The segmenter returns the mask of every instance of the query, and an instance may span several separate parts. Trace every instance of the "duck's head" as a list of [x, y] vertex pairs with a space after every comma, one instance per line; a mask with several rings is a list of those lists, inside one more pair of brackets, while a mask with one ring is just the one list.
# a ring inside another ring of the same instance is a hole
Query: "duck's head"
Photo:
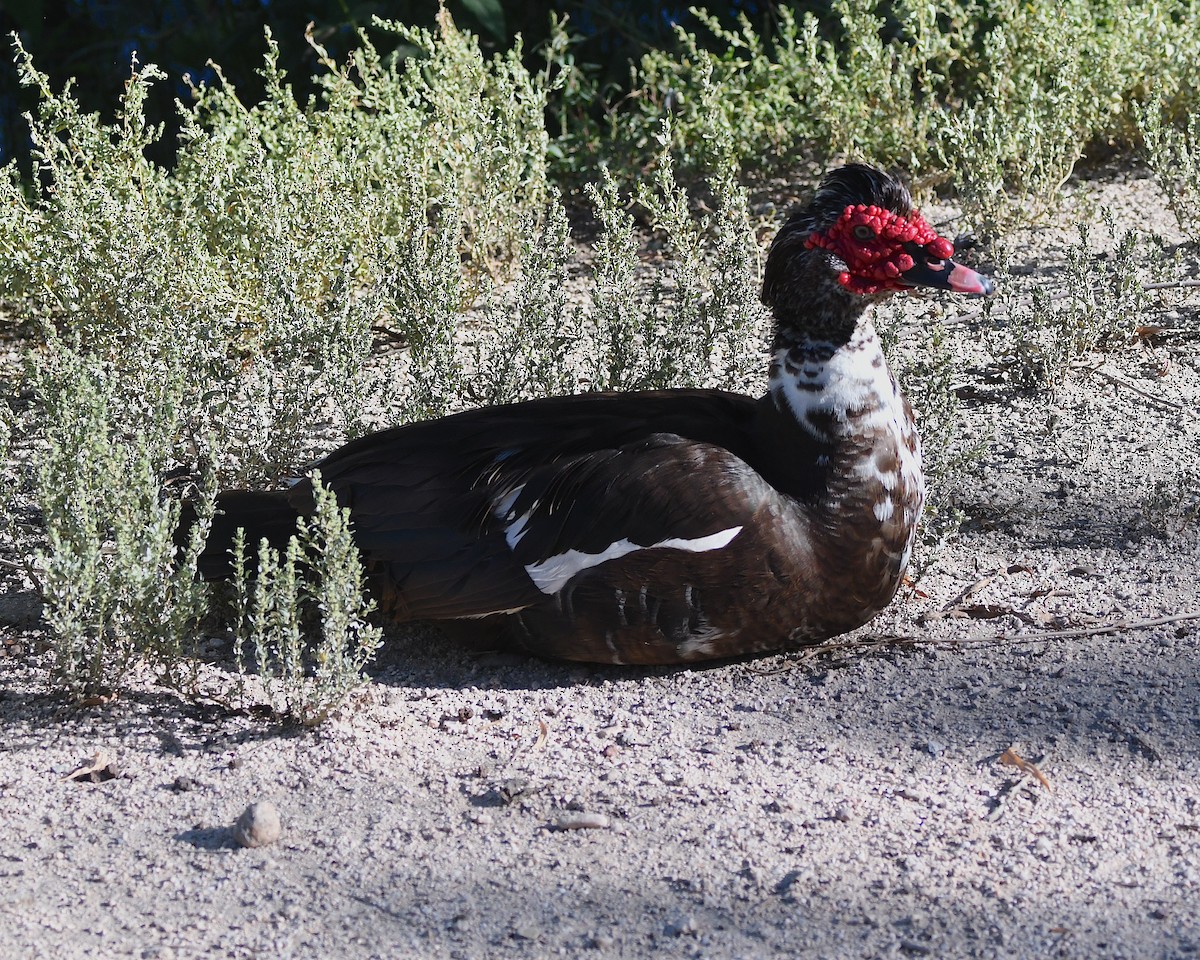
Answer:
[[994, 292], [991, 280], [952, 260], [954, 244], [939, 235], [913, 206], [910, 194], [902, 183], [880, 170], [861, 164], [850, 164], [827, 173], [810, 204], [787, 221], [772, 245], [764, 277], [763, 301], [779, 313], [791, 313], [816, 292], [811, 287], [824, 276], [852, 293], [866, 296], [913, 289], [920, 286], [941, 288], [963, 293], [986, 295]]

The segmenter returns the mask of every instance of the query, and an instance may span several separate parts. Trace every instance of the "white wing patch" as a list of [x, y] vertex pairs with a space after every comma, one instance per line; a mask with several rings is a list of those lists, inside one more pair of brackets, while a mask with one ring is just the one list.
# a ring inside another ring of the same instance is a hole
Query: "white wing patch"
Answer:
[[515, 549], [527, 532], [527, 524], [540, 502], [536, 500], [522, 516], [516, 518], [513, 507], [524, 488], [524, 484], [515, 488], [494, 505], [493, 516], [506, 524], [505, 529], [505, 539], [510, 550]]
[[[637, 551], [664, 548], [670, 548], [699, 553], [723, 548], [733, 540], [743, 528], [740, 524], [707, 536], [692, 539], [678, 538], [669, 538], [651, 545], [639, 545], [625, 538], [615, 542], [599, 553], [587, 553], [572, 549], [525, 567], [527, 573], [542, 594], [554, 595], [573, 577], [581, 571]], [[526, 516], [517, 522], [523, 527]]]
[[523, 484], [508, 492], [505, 496], [494, 504], [493, 511], [493, 516], [498, 520], [512, 519], [511, 514], [513, 506], [524, 488]]
[[508, 525], [505, 530], [505, 538], [510, 550], [515, 549], [527, 532], [527, 525], [532, 515], [539, 505], [539, 501], [535, 501], [527, 512]]

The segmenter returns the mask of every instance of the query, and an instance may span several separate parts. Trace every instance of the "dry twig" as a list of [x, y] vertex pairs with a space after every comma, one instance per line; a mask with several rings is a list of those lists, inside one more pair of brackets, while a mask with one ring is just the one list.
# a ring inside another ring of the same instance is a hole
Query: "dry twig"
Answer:
[[1200, 280], [1180, 280], [1176, 281], [1149, 283], [1143, 284], [1143, 290], [1149, 291], [1154, 290], [1178, 288], [1187, 288], [1200, 287]]
[[1034, 642], [1051, 639], [1073, 638], [1105, 634], [1131, 630], [1139, 630], [1174, 623], [1200, 619], [1200, 610], [1186, 613], [1144, 620], [1128, 620], [1085, 627], [1017, 634], [998, 633], [994, 639], [1008, 643], [1017, 642]]
[[1176, 411], [1182, 411], [1186, 408], [1180, 404], [1162, 398], [1152, 394], [1138, 387], [1132, 383], [1106, 370], [1102, 366], [1093, 366], [1086, 364], [1079, 364], [1073, 366], [1075, 370], [1097, 375], [1116, 385], [1124, 388], [1139, 395], [1164, 409]]

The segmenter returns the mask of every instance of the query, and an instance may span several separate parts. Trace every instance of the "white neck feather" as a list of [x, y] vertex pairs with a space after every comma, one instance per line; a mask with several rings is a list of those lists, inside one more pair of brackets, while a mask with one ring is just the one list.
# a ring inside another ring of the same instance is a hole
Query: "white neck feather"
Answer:
[[790, 413], [801, 427], [823, 442], [833, 443], [849, 433], [900, 430], [906, 418], [905, 405], [886, 363], [879, 341], [869, 321], [862, 321], [847, 344], [836, 345], [820, 340], [807, 340], [775, 350], [771, 365], [769, 387], [777, 408]]

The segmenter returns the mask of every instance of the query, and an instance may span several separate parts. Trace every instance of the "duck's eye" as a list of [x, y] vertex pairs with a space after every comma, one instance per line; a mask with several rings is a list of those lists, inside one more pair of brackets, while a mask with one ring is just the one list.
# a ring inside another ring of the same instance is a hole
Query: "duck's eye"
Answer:
[[855, 239], [866, 242], [876, 240], [876, 233], [868, 224], [859, 224], [853, 227], [852, 233]]

